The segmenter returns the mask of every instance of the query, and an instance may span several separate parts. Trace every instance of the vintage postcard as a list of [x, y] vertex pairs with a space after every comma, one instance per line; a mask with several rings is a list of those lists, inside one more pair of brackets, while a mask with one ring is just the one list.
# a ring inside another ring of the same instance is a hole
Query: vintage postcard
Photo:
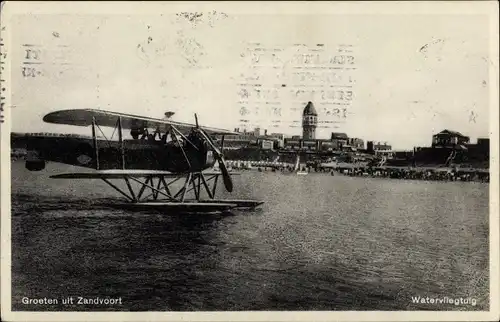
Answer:
[[498, 2], [65, 2], [5, 2], [1, 8], [1, 321], [499, 321], [499, 289], [498, 146], [499, 125]]

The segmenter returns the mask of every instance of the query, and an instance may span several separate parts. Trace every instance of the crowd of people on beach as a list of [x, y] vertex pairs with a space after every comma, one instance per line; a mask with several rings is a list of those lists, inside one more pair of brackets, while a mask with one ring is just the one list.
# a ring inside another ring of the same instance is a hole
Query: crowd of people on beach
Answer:
[[449, 182], [454, 181], [477, 182], [489, 182], [489, 174], [487, 171], [477, 170], [464, 171], [456, 170], [445, 170], [431, 169], [427, 170], [419, 169], [398, 169], [390, 168], [386, 169], [366, 168], [357, 168], [345, 169], [335, 168], [325, 169], [327, 168], [316, 169], [308, 167], [303, 167], [297, 170], [290, 166], [276, 168], [272, 167], [257, 167], [258, 172], [267, 171], [286, 173], [292, 173], [298, 170], [302, 172], [317, 172], [328, 173], [333, 176], [337, 174], [359, 177], [371, 177], [412, 180], [441, 181]]
[[415, 180], [442, 181], [466, 181], [485, 182], [489, 182], [489, 173], [484, 171], [476, 170], [467, 171], [453, 170], [445, 170], [441, 171], [437, 170], [397, 169], [380, 169], [369, 168], [365, 169], [345, 169], [338, 172], [351, 176], [363, 176], [378, 177], [398, 179]]
[[297, 172], [302, 174], [307, 173], [324, 173], [334, 176], [339, 174], [356, 177], [389, 178], [394, 179], [416, 180], [437, 181], [452, 182], [452, 181], [475, 182], [489, 182], [489, 171], [485, 169], [442, 168], [438, 167], [434, 168], [414, 168], [416, 167], [401, 168], [362, 166], [345, 167], [333, 166], [326, 167], [320, 166], [303, 165], [297, 169], [296, 165], [286, 163], [272, 164], [260, 164], [256, 162], [253, 167], [240, 167], [235, 164], [235, 169], [247, 170], [252, 169], [262, 172], [269, 172], [292, 173]]

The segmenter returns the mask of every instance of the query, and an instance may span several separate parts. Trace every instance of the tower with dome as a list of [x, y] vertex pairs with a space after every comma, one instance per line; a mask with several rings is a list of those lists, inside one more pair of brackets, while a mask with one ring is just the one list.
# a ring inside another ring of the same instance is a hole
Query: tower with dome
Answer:
[[303, 133], [302, 138], [305, 140], [316, 140], [316, 131], [318, 120], [318, 115], [314, 106], [312, 102], [309, 101], [303, 111], [302, 122]]

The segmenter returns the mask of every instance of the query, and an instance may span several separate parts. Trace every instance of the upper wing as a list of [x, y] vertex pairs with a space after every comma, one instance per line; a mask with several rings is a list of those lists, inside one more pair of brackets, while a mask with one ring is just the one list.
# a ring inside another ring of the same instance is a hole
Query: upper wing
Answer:
[[[101, 110], [93, 109], [72, 109], [70, 110], [61, 110], [50, 113], [44, 116], [43, 121], [49, 123], [61, 124], [79, 126], [91, 126], [93, 118], [94, 118], [97, 125], [101, 126], [112, 127], [116, 127], [118, 118], [121, 117], [122, 127], [124, 129], [147, 128], [153, 128], [164, 127], [168, 125], [172, 125], [182, 130], [190, 129], [195, 126], [194, 124], [178, 122], [174, 121], [147, 117]], [[210, 134], [219, 135], [224, 135], [228, 134], [235, 135], [239, 134], [239, 133], [223, 129], [200, 126], [203, 129]]]

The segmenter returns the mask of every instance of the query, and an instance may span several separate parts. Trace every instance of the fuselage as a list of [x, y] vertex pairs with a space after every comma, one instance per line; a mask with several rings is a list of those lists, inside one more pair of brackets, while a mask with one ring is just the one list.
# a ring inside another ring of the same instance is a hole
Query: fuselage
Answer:
[[160, 170], [179, 173], [202, 171], [213, 166], [215, 161], [205, 142], [195, 137], [188, 137], [194, 145], [186, 143], [180, 147], [179, 143], [139, 139], [123, 140], [123, 156], [122, 152], [122, 143], [117, 141], [109, 141], [102, 139], [97, 139], [97, 149], [92, 138], [55, 136], [31, 136], [26, 138], [26, 147], [27, 151], [26, 168], [31, 171], [38, 171], [44, 168], [47, 161], [57, 162], [77, 166], [102, 170], [109, 169], [122, 169], [122, 163], [126, 169]]

